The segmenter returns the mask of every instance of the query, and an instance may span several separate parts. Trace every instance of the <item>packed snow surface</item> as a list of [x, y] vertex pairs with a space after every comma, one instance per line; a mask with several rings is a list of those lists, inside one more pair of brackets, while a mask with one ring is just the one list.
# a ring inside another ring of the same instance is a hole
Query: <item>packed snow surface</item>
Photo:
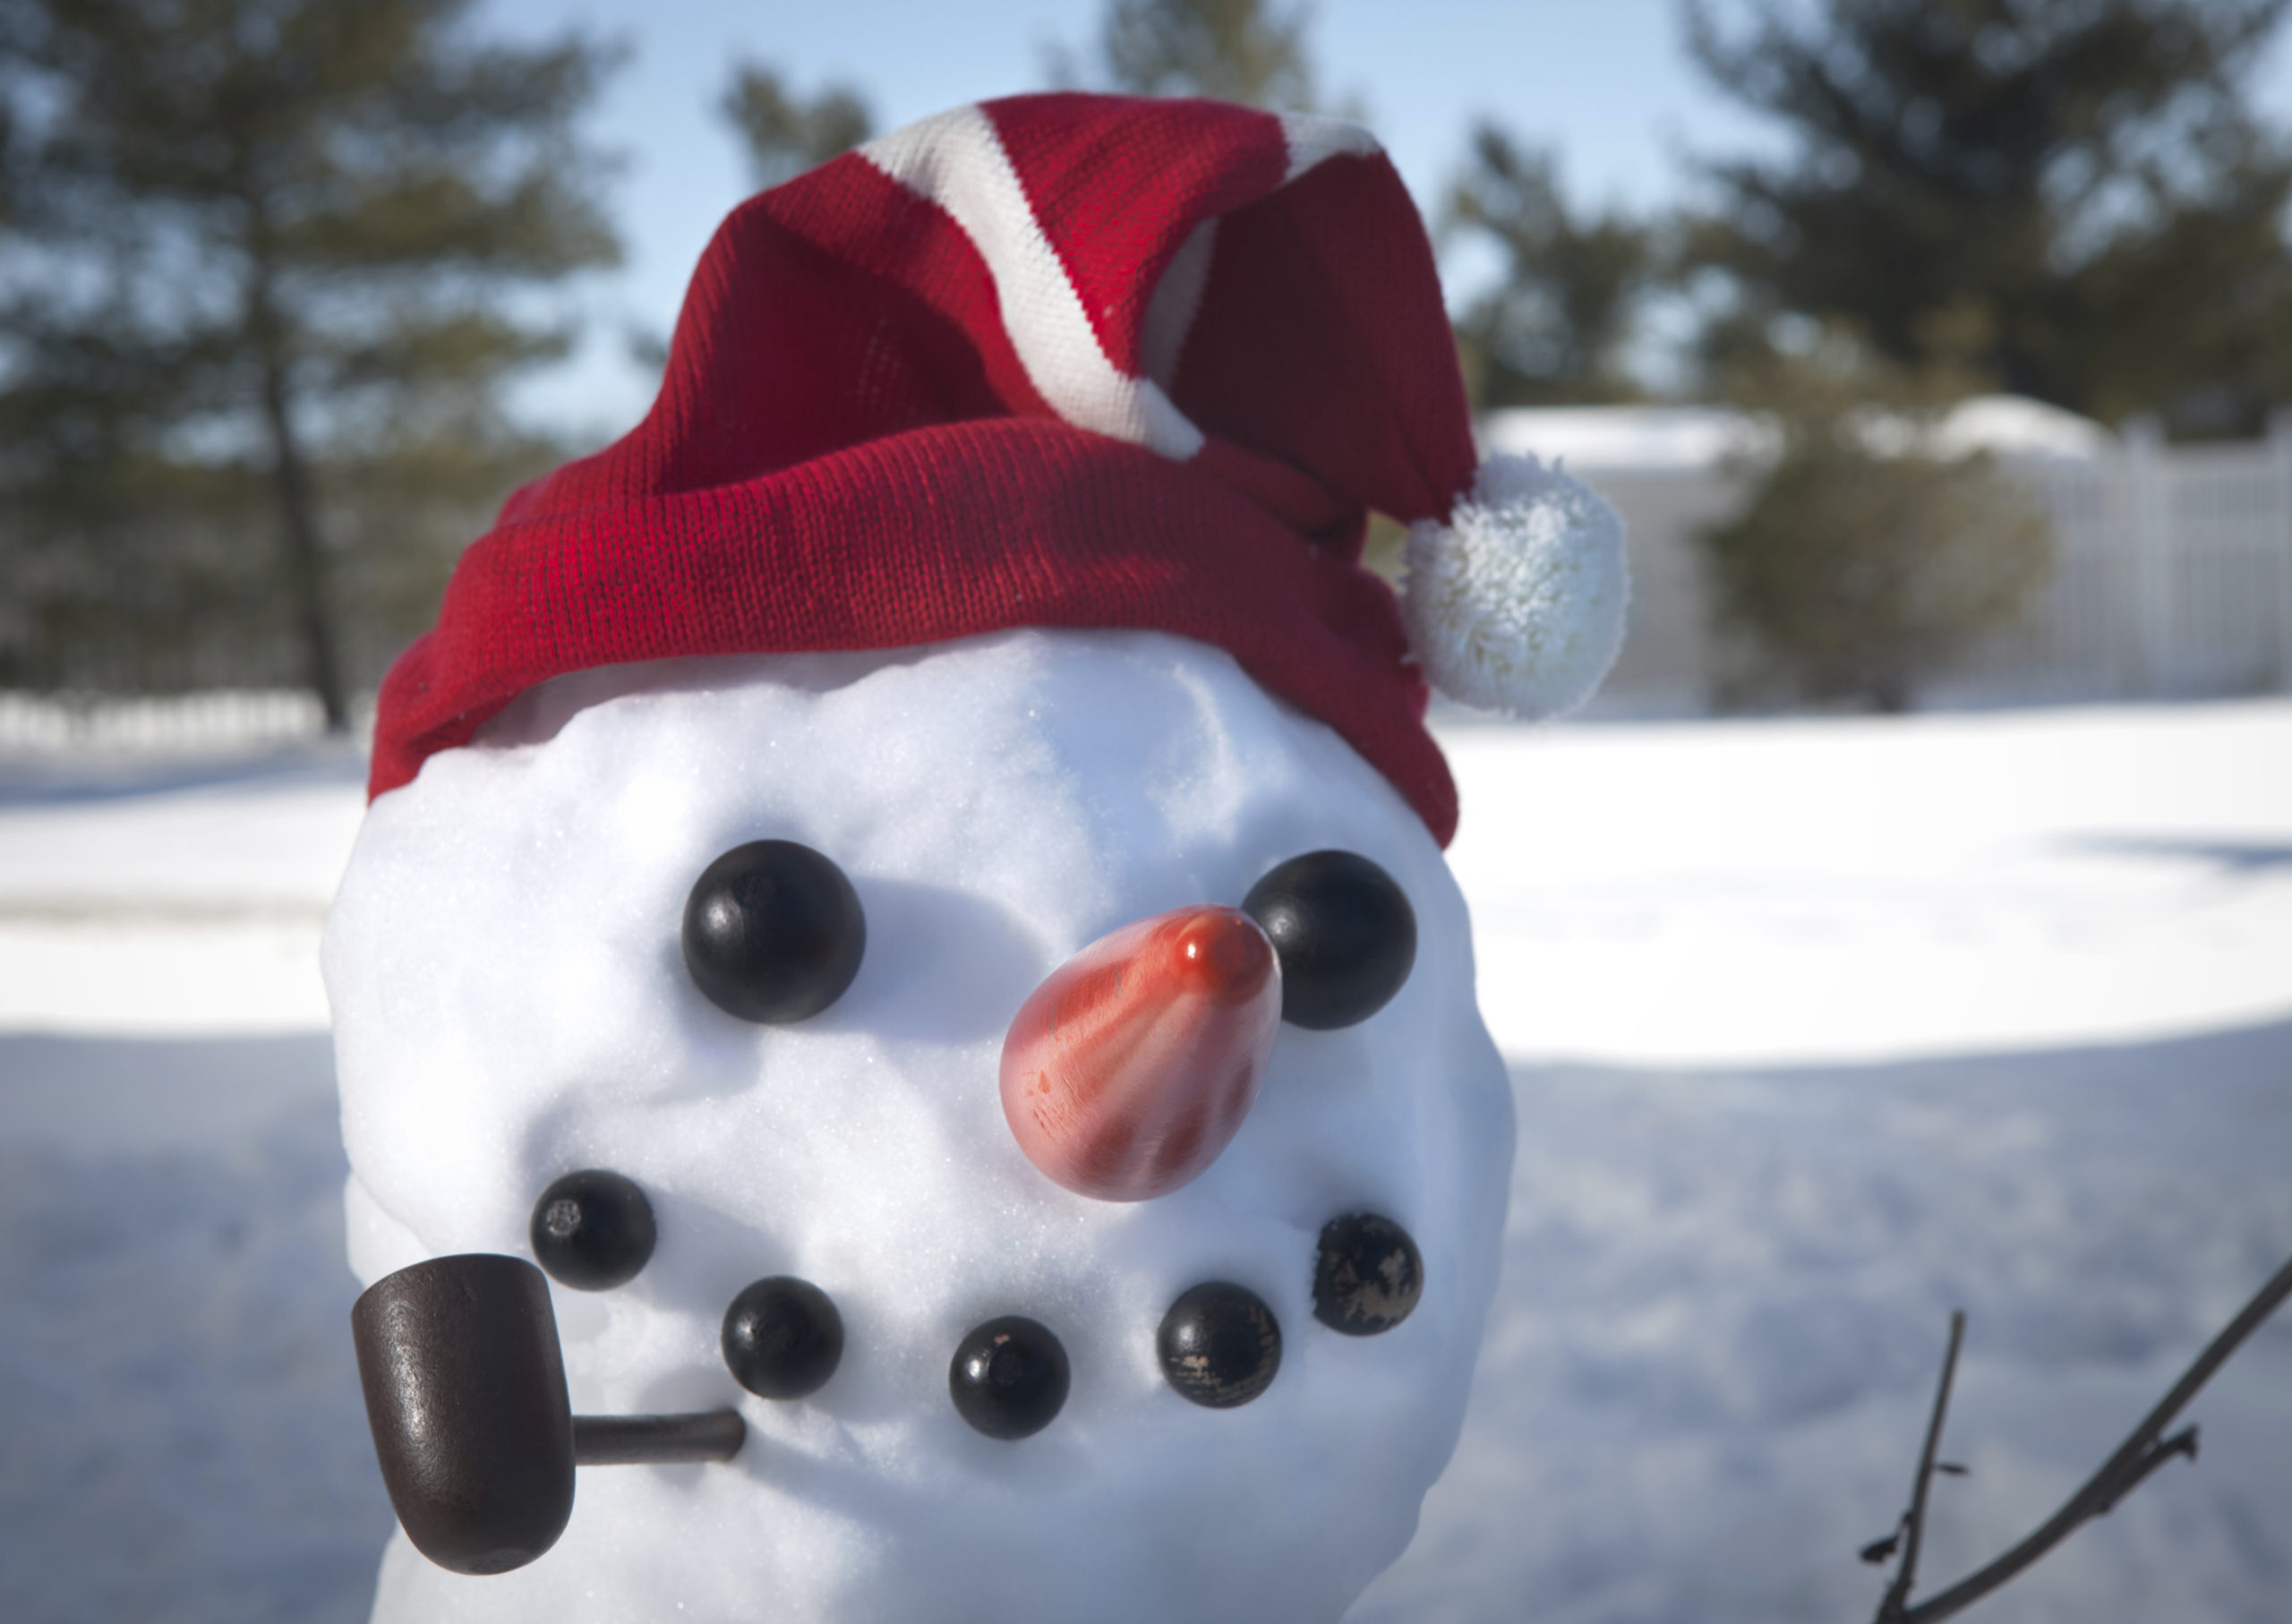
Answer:
[[1484, 1012], [1508, 1056], [1676, 1064], [1889, 1059], [2140, 1039], [2292, 1016], [2292, 706], [2279, 703], [2191, 708], [1559, 730], [1458, 729], [1445, 740], [1467, 806], [1450, 859], [1473, 904]]
[[315, 948], [326, 910], [363, 814], [363, 763], [330, 753], [183, 761], [117, 755], [38, 756], [0, 765], [0, 1026], [98, 1034], [237, 1036], [325, 1030], [326, 1008]]
[[[740, 1406], [750, 1437], [730, 1466], [587, 1470], [560, 1545], [512, 1575], [460, 1577], [397, 1543], [384, 1566], [378, 1620], [1334, 1620], [1413, 1535], [1419, 1501], [1452, 1451], [1494, 1276], [1514, 1134], [1506, 1073], [1475, 1009], [1467, 916], [1438, 847], [1397, 792], [1327, 729], [1272, 701], [1225, 654], [1161, 634], [1027, 632], [896, 654], [679, 662], [560, 679], [372, 807], [333, 909], [324, 947], [348, 1151], [350, 1259], [365, 1282], [432, 1254], [526, 1252], [535, 1198], [562, 1174], [611, 1168], [647, 1192], [661, 1242], [636, 1280], [600, 1295], [553, 1288], [576, 1414], [647, 1414]], [[1201, 1177], [1150, 1201], [1101, 1201], [1062, 1189], [1021, 1153], [996, 1087], [1005, 1032], [1030, 993], [1063, 962], [1108, 932], [1184, 906], [1234, 905], [1287, 859], [1331, 848], [1364, 855], [1398, 881], [1418, 922], [1415, 969], [1390, 1004], [1343, 1030], [1281, 1029], [1247, 1120]], [[738, 1021], [696, 988], [678, 946], [687, 893], [720, 853], [770, 838], [827, 854], [856, 887], [868, 922], [859, 978], [829, 1010], [788, 1027]], [[1230, 1410], [1192, 1405], [1162, 1375], [1156, 1329], [1183, 1292], [1220, 1280], [1256, 1292], [1282, 1327], [1279, 1372], [1263, 1396]], [[825, 1388], [791, 1402], [745, 1394], [717, 1349], [725, 1309], [749, 1282], [783, 1275], [812, 1282], [841, 1312], [846, 1351]], [[1013, 1313], [1048, 1326], [1073, 1362], [1072, 1396], [1045, 1432], [1014, 1443], [975, 1432], [950, 1402], [948, 1366], [973, 1327]], [[1312, 1292], [1321, 1230], [1351, 1212], [1398, 1221], [1424, 1254], [1423, 1301], [1385, 1335], [1349, 1338], [1315, 1321]]]
[[[1473, 1624], [1490, 1620], [1844, 1624], [1871, 1615], [1884, 1577], [1853, 1558], [1903, 1508], [1952, 1305], [1971, 1316], [1945, 1452], [1973, 1474], [1940, 1482], [1922, 1591], [1947, 1583], [2033, 1528], [2092, 1468], [2292, 1245], [2292, 703], [1954, 716], [1448, 731], [1466, 814], [1452, 859], [1473, 910], [1482, 1004], [1510, 1061], [1521, 1131], [1501, 1281], [1458, 1451], [1408, 1551], [1347, 1615], [1353, 1624]], [[315, 958], [320, 919], [360, 819], [357, 764], [304, 755], [186, 762], [79, 755], [0, 763], [0, 1616], [13, 1620], [362, 1620], [389, 1521], [348, 1355], [339, 1137]], [[2191, 1406], [2204, 1444], [1968, 1616], [1985, 1624], [2120, 1619], [2281, 1624], [2292, 1567], [2292, 1329], [2279, 1315]]]

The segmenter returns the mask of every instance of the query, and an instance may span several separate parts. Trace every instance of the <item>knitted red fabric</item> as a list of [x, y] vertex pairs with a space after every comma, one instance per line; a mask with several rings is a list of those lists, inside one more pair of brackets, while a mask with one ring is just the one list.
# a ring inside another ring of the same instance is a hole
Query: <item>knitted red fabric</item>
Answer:
[[1226, 648], [1259, 683], [1331, 724], [1398, 787], [1444, 844], [1456, 825], [1455, 789], [1422, 720], [1426, 697], [1390, 589], [1357, 564], [1364, 509], [1440, 518], [1472, 476], [1475, 452], [1428, 244], [1407, 196], [1381, 153], [1311, 145], [1327, 132], [1222, 104], [1053, 95], [960, 110], [830, 164], [746, 204], [722, 227], [696, 273], [654, 409], [626, 439], [519, 491], [455, 570], [435, 629], [406, 651], [382, 685], [370, 793], [392, 790], [535, 683], [578, 669], [676, 655], [902, 647], [1017, 627], [1158, 628]]

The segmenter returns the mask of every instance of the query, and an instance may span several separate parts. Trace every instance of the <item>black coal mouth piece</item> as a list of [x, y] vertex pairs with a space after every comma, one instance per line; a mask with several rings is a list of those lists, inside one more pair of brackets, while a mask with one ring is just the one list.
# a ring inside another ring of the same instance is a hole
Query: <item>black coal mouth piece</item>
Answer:
[[659, 1415], [576, 1416], [571, 1414], [547, 1280], [532, 1262], [506, 1254], [470, 1253], [432, 1259], [387, 1276], [361, 1295], [351, 1312], [354, 1340], [377, 1457], [394, 1510], [413, 1544], [434, 1563], [462, 1574], [500, 1574], [531, 1562], [553, 1546], [571, 1515], [577, 1466], [715, 1463], [733, 1458], [746, 1440], [745, 1422], [733, 1409]]

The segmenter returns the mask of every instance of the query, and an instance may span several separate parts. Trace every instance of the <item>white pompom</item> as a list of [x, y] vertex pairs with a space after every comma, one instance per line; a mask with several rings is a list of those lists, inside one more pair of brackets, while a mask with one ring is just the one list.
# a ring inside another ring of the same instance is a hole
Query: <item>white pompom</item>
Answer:
[[1622, 641], [1629, 591], [1622, 520], [1612, 504], [1556, 467], [1547, 468], [1533, 457], [1499, 455], [1482, 464], [1470, 493], [1458, 500], [1448, 525], [1421, 520], [1408, 533], [1404, 603], [1411, 645], [1432, 686], [1464, 704], [1534, 719], [1561, 714], [1587, 700], [1612, 663]]

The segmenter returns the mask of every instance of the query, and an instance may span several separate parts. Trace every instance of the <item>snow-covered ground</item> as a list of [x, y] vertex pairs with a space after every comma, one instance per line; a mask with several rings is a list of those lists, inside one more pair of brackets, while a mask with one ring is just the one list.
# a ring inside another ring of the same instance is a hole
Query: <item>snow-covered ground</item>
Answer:
[[[2048, 1514], [2292, 1246], [2292, 702], [1907, 719], [1449, 731], [1467, 812], [1454, 859], [1475, 911], [1483, 1006], [1514, 1065], [1522, 1132], [1505, 1280], [1459, 1452], [1409, 1553], [1355, 1610], [1355, 1620], [1851, 1620], [1869, 1616], [1880, 1582], [1852, 1555], [1900, 1512], [1951, 1306], [1972, 1317], [1946, 1452], [1973, 1474], [1943, 1482], [1924, 1571], [1938, 1586]], [[389, 1516], [370, 1458], [349, 1357], [335, 1129], [314, 944], [361, 803], [355, 760], [305, 753], [191, 762], [81, 755], [0, 762], [0, 1620], [359, 1620]], [[2292, 1321], [2260, 1334], [2196, 1403], [2205, 1443], [1971, 1617], [2260, 1621], [2292, 1617]]]

